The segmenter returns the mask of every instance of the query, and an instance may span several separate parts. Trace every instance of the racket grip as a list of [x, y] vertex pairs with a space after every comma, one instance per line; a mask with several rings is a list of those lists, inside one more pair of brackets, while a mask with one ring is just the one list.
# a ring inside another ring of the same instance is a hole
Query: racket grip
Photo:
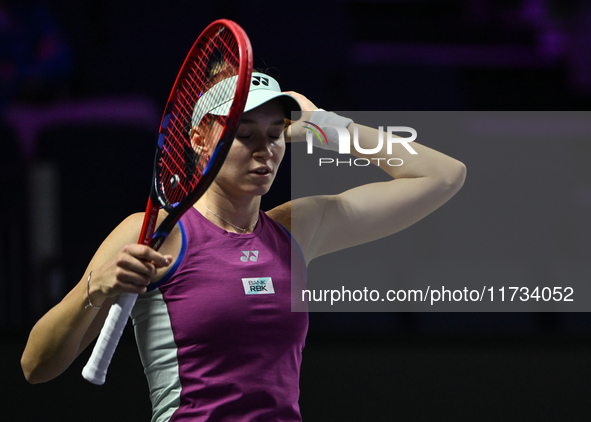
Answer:
[[101, 385], [105, 383], [107, 370], [132, 310], [138, 295], [134, 294], [123, 294], [117, 297], [116, 302], [112, 305], [90, 357], [82, 372], [83, 377], [88, 381], [97, 385]]

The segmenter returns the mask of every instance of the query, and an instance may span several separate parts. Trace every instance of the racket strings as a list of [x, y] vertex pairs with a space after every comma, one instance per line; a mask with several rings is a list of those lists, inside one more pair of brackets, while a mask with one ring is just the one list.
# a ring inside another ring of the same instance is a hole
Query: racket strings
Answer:
[[[239, 46], [231, 31], [222, 31], [206, 45], [202, 47], [202, 51], [185, 64], [182, 80], [177, 89], [163, 149], [159, 162], [160, 170], [159, 178], [160, 194], [169, 205], [179, 202], [198, 184], [219, 141], [223, 136], [227, 117], [207, 114], [201, 120], [198, 128], [193, 127], [192, 119], [195, 106], [204, 93], [223, 80], [237, 75], [239, 63]], [[213, 97], [212, 104], [218, 104], [234, 97], [236, 87], [229, 84], [227, 89], [220, 90]], [[199, 133], [198, 137], [194, 137], [195, 132]]]

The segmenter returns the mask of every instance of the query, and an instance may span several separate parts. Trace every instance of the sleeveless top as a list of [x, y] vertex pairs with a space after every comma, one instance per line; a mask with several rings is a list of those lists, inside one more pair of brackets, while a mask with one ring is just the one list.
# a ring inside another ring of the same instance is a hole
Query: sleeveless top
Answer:
[[153, 409], [152, 421], [301, 421], [298, 402], [300, 365], [308, 326], [308, 312], [292, 312], [292, 292], [305, 286], [306, 268], [300, 250], [285, 228], [260, 211], [258, 225], [252, 233], [240, 234], [225, 231], [212, 223], [192, 207], [181, 219], [182, 247], [176, 262], [166, 275], [146, 293], [139, 296], [132, 313], [137, 344], [148, 381]]

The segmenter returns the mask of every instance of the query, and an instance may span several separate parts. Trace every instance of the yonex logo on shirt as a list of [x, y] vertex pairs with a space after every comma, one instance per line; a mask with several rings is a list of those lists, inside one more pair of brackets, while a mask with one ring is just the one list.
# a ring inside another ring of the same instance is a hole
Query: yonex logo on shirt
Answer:
[[256, 294], [275, 294], [274, 290], [271, 277], [260, 277], [256, 278], [242, 278], [243, 285], [245, 292], [245, 294], [249, 295]]
[[242, 251], [242, 252], [244, 255], [245, 256], [241, 256], [240, 259], [243, 262], [248, 262], [249, 258], [251, 262], [256, 262], [258, 258], [259, 251]]

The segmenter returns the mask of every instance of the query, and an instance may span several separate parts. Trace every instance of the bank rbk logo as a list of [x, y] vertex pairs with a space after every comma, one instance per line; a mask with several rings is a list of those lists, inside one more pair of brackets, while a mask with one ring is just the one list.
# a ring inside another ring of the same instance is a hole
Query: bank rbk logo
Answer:
[[246, 295], [274, 294], [275, 293], [271, 277], [259, 277], [257, 278], [242, 278], [243, 285]]
[[249, 258], [251, 260], [249, 261], [255, 262], [259, 259], [258, 258], [259, 251], [242, 251], [242, 254], [245, 256], [241, 256], [240, 259], [243, 262], [248, 262]]

